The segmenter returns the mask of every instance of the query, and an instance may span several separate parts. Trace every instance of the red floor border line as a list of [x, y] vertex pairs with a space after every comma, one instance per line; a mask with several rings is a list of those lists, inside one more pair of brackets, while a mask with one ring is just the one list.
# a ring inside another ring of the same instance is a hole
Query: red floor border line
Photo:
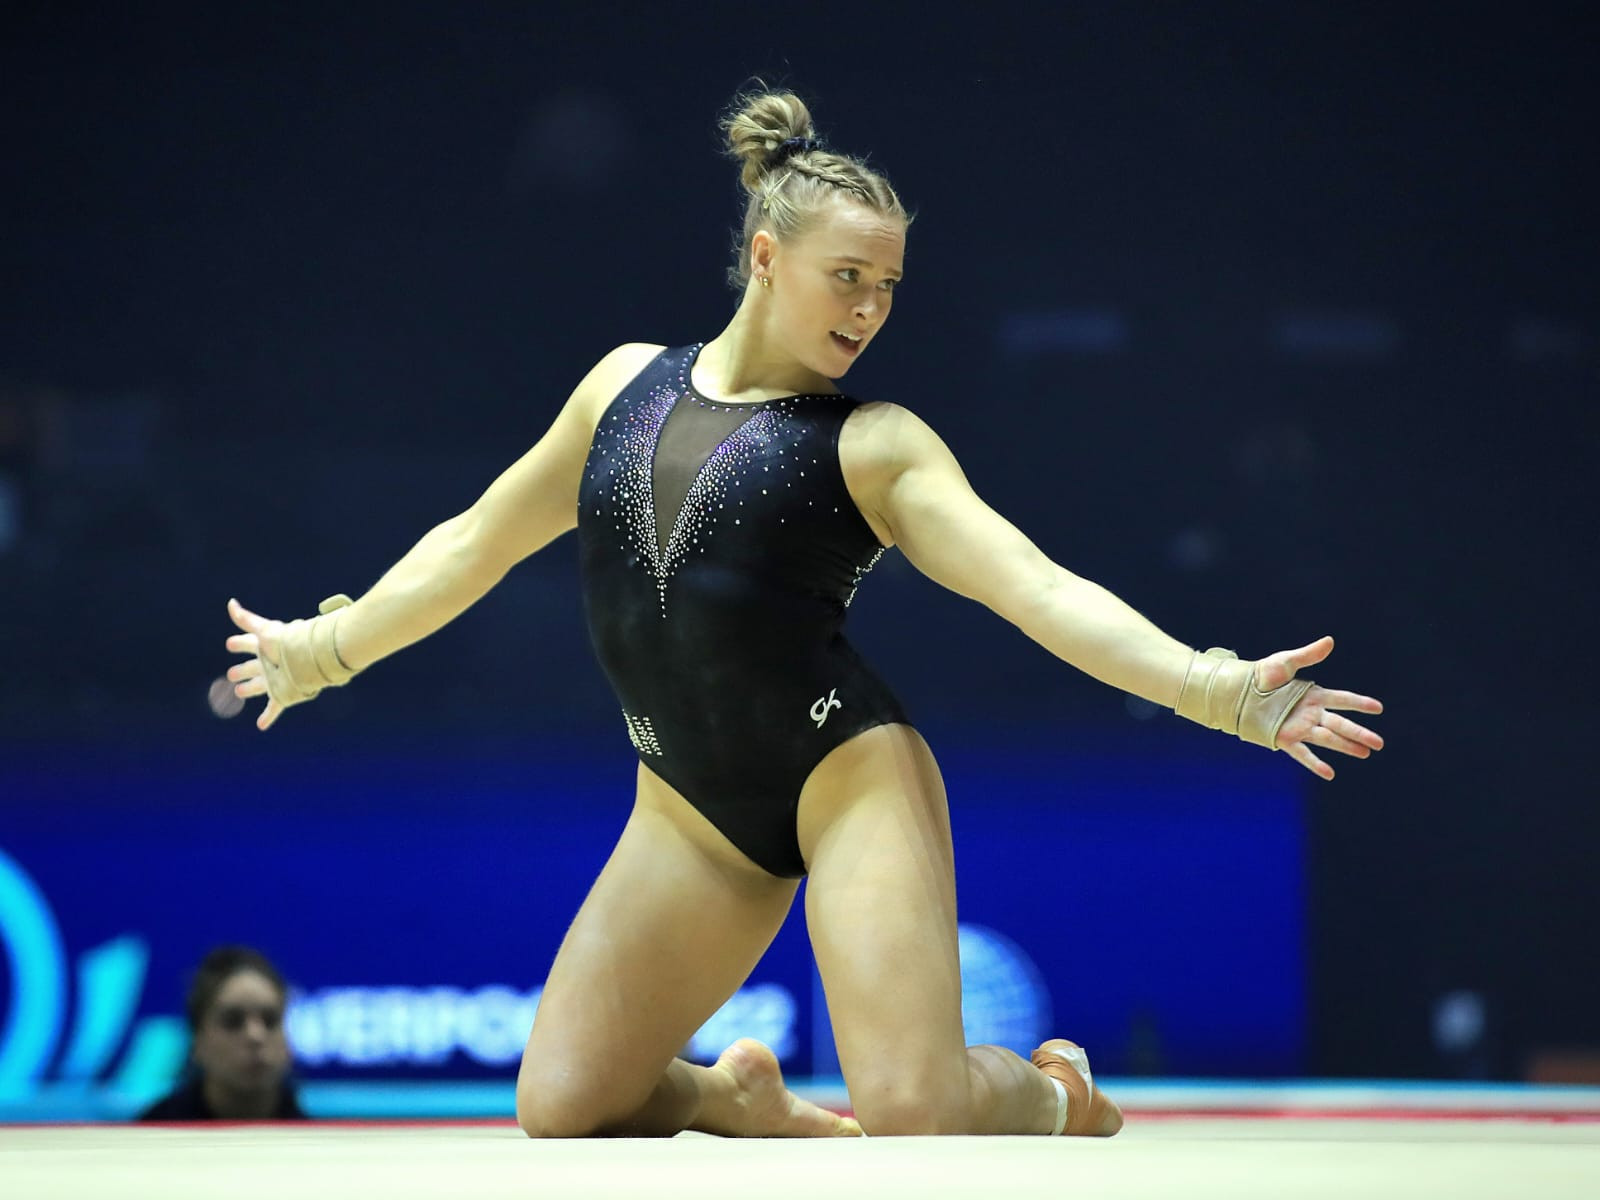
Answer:
[[1483, 1121], [1600, 1122], [1600, 1112], [1587, 1110], [1481, 1109], [1342, 1108], [1338, 1109], [1282, 1108], [1123, 1108], [1124, 1114], [1130, 1119], [1181, 1120], [1215, 1118], [1260, 1120], [1283, 1119], [1339, 1120], [1432, 1121], [1450, 1120]]

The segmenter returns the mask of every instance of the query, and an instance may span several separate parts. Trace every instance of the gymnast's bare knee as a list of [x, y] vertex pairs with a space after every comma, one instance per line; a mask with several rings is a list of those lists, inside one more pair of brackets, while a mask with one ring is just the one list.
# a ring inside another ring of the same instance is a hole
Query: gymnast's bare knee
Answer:
[[611, 1115], [605, 1099], [595, 1087], [574, 1081], [564, 1081], [548, 1076], [519, 1079], [516, 1098], [516, 1114], [519, 1127], [530, 1138], [577, 1138], [595, 1136], [603, 1131]]

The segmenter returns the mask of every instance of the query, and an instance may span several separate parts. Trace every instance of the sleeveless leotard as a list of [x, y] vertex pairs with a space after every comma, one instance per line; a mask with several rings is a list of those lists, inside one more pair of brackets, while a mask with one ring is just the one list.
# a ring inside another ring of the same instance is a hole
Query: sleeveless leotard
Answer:
[[813, 768], [830, 750], [867, 728], [907, 720], [897, 700], [842, 636], [842, 625], [858, 584], [884, 550], [847, 492], [838, 459], [838, 433], [858, 402], [837, 394], [802, 395], [740, 405], [715, 402], [694, 391], [689, 373], [700, 346], [662, 352], [616, 396], [599, 421], [581, 480], [578, 525], [585, 611], [592, 644], [621, 704], [628, 732], [641, 761], [680, 793], [754, 862], [775, 875], [794, 877], [806, 872], [795, 831], [800, 791]]

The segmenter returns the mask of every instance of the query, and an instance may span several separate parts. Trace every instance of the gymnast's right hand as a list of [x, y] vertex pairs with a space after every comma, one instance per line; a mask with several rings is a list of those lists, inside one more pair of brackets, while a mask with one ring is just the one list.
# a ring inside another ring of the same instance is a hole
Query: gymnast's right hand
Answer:
[[338, 595], [323, 601], [317, 617], [284, 622], [263, 618], [232, 598], [228, 605], [229, 616], [243, 633], [232, 635], [225, 641], [228, 651], [253, 656], [229, 668], [227, 678], [234, 683], [235, 694], [244, 699], [266, 694], [268, 702], [256, 721], [259, 730], [268, 730], [285, 708], [314, 698], [324, 687], [345, 685], [357, 673], [340, 660], [335, 641], [337, 617], [351, 602], [348, 596]]

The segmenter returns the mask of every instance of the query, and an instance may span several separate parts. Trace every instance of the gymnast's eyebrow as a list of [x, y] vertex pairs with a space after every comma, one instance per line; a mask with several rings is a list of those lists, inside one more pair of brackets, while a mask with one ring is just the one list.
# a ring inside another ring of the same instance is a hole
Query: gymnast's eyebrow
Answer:
[[[869, 260], [849, 255], [837, 255], [832, 257], [832, 261], [841, 261], [869, 267], [875, 265]], [[903, 276], [903, 272], [894, 268], [887, 268], [889, 273], [898, 278]]]

